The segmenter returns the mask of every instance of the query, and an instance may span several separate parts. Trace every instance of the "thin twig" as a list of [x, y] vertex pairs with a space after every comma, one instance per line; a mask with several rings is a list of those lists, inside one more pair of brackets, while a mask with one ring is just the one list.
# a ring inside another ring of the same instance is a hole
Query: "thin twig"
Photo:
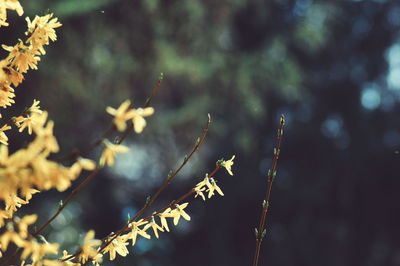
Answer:
[[[173, 208], [175, 205], [180, 203], [196, 192], [196, 191], [193, 187], [192, 189], [177, 199], [172, 201], [167, 205], [163, 208], [159, 210], [144, 218], [143, 217], [143, 221], [148, 221], [153, 217], [161, 213], [162, 213], [169, 208]], [[130, 230], [128, 225], [135, 221], [135, 218], [132, 218], [125, 226], [115, 233], [106, 237], [102, 239], [103, 244], [97, 252], [99, 253], [105, 249], [111, 242], [123, 233]], [[62, 260], [63, 261], [67, 261], [79, 255], [82, 249], [78, 249], [75, 253]], [[221, 166], [217, 164], [213, 171], [209, 174], [210, 177], [214, 176], [218, 171], [221, 167]], [[91, 261], [90, 259], [83, 265], [85, 265]]]
[[181, 164], [173, 173], [168, 175], [164, 182], [160, 187], [155, 193], [154, 195], [147, 199], [145, 204], [127, 224], [124, 228], [117, 232], [113, 238], [102, 245], [99, 252], [103, 250], [110, 243], [128, 227], [129, 223], [136, 221], [147, 209], [151, 207], [151, 206], [158, 197], [166, 188], [173, 180], [193, 155], [199, 148], [203, 142], [208, 132], [211, 121], [210, 115], [208, 115], [208, 119], [205, 127], [201, 136], [197, 139], [195, 144], [189, 155], [185, 157]]
[[255, 253], [253, 262], [253, 266], [257, 266], [259, 261], [260, 251], [262, 241], [266, 234], [266, 229], [265, 229], [267, 213], [268, 213], [270, 197], [272, 188], [272, 185], [277, 173], [277, 165], [279, 157], [280, 151], [281, 142], [283, 135], [283, 130], [285, 122], [285, 117], [281, 114], [280, 121], [280, 125], [277, 134], [275, 144], [273, 161], [272, 162], [272, 166], [267, 175], [268, 180], [267, 181], [267, 187], [262, 205], [262, 209], [261, 216], [258, 228], [255, 229], [256, 241]]

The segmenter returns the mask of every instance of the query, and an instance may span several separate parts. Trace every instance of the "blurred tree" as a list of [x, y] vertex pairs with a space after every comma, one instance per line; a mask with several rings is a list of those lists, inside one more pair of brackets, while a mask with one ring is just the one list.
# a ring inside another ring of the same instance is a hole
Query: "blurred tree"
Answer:
[[[253, 228], [257, 222], [269, 164], [272, 158], [273, 138], [280, 113], [284, 113], [288, 120], [276, 186], [272, 195], [272, 205], [267, 227], [268, 231], [260, 265], [398, 265], [400, 261], [400, 237], [398, 207], [400, 128], [398, 121], [399, 103], [399, 63], [398, 41], [400, 4], [396, 1], [348, 1], [276, 0], [267, 1], [151, 0], [133, 1], [111, 0], [94, 1], [36, 0], [26, 2], [28, 15], [48, 11], [57, 13], [64, 25], [60, 31], [60, 39], [49, 51], [38, 73], [32, 74], [17, 95], [20, 103], [27, 104], [28, 99], [39, 98], [57, 123], [56, 132], [66, 153], [74, 147], [81, 147], [101, 134], [111, 119], [104, 112], [106, 105], [117, 106], [124, 98], [132, 98], [135, 106], [144, 101], [161, 71], [167, 76], [155, 101], [156, 116], [150, 120], [144, 136], [135, 136], [129, 139], [134, 151], [131, 157], [123, 157], [117, 165], [117, 172], [104, 172], [70, 210], [70, 214], [80, 214], [81, 219], [68, 228], [75, 236], [65, 240], [66, 246], [76, 243], [79, 227], [94, 228], [103, 235], [118, 228], [125, 221], [127, 213], [133, 212], [143, 204], [147, 195], [154, 190], [178, 159], [182, 158], [200, 131], [208, 113], [212, 114], [213, 122], [209, 137], [202, 151], [179, 182], [165, 194], [165, 203], [189, 187], [221, 156], [237, 155], [233, 176], [221, 181], [226, 196], [204, 206], [200, 203], [192, 209], [194, 221], [162, 236], [162, 242], [145, 241], [138, 244], [129, 257], [117, 261], [115, 265], [248, 265], [252, 259], [254, 244]], [[16, 39], [22, 32], [18, 30], [5, 32], [4, 42]], [[56, 206], [48, 205], [43, 213]], [[72, 221], [67, 212], [65, 221]]]

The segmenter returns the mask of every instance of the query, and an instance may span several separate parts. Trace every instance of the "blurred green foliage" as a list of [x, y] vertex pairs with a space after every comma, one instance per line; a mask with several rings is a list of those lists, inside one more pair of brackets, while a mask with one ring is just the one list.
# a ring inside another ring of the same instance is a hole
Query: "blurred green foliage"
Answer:
[[[164, 196], [169, 200], [184, 191], [220, 158], [236, 154], [237, 161], [233, 168], [235, 178], [221, 180], [226, 197], [193, 208], [193, 223], [164, 236], [160, 242], [149, 241], [138, 246], [133, 256], [117, 261], [115, 265], [189, 265], [249, 265], [253, 250], [253, 227], [257, 222], [265, 181], [264, 175], [269, 167], [277, 120], [281, 112], [288, 116], [276, 186], [273, 193], [271, 218], [262, 259], [273, 265], [397, 265], [400, 234], [398, 227], [398, 181], [399, 163], [392, 151], [400, 147], [398, 115], [398, 91], [388, 89], [385, 83], [388, 68], [385, 56], [389, 47], [397, 42], [400, 22], [396, 20], [400, 7], [397, 1], [259, 0], [250, 1], [172, 0], [32, 0], [25, 3], [26, 15], [54, 12], [64, 25], [59, 31], [59, 40], [50, 46], [36, 73], [31, 73], [22, 87], [17, 90], [18, 103], [25, 106], [34, 98], [38, 98], [56, 122], [56, 132], [65, 153], [76, 147], [83, 147], [102, 133], [112, 119], [104, 111], [106, 106], [117, 106], [126, 98], [132, 99], [135, 108], [143, 103], [161, 72], [165, 75], [161, 90], [153, 102], [156, 112], [142, 136], [133, 136], [127, 141], [135, 146], [131, 160], [126, 159], [131, 179], [120, 177], [113, 171], [103, 173], [92, 188], [81, 195], [72, 213], [83, 214], [73, 227], [94, 228], [102, 236], [118, 227], [126, 218], [120, 218], [126, 208], [139, 208], [163, 177], [150, 172], [155, 166], [151, 156], [159, 156], [156, 173], [167, 173], [187, 151], [201, 130], [209, 112], [213, 119], [210, 133], [199, 155], [179, 183]], [[367, 110], [359, 101], [367, 83], [376, 83], [382, 96], [382, 106], [374, 110]], [[5, 39], [8, 45], [20, 37], [26, 26], [19, 21], [14, 31], [8, 31]], [[394, 102], [392, 107], [384, 107], [384, 98]], [[388, 132], [393, 132], [386, 146], [382, 144]], [[50, 207], [45, 207], [46, 216]]]

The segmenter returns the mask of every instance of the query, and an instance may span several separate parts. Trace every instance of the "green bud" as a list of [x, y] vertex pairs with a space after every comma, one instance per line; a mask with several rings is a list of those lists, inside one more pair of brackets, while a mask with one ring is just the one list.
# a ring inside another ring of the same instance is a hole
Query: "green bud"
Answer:
[[198, 137], [196, 141], [196, 145], [199, 145], [200, 141], [200, 137]]
[[224, 161], [224, 159], [222, 158], [220, 159], [216, 162], [217, 167], [218, 166], [222, 166], [222, 164]]
[[276, 176], [277, 172], [278, 171], [274, 171], [272, 175], [272, 179], [274, 180]]
[[266, 229], [264, 229], [262, 233], [261, 238], [264, 238], [266, 234]]
[[63, 201], [61, 199], [58, 204], [60, 208], [63, 207]]
[[258, 237], [258, 230], [259, 229], [255, 228], [255, 236]]
[[149, 204], [151, 200], [151, 196], [147, 196], [146, 200], [146, 204]]
[[44, 243], [48, 244], [48, 242], [47, 241], [43, 235], [38, 235], [37, 238]]
[[169, 179], [171, 179], [173, 175], [173, 171], [171, 170], [170, 170], [167, 177]]

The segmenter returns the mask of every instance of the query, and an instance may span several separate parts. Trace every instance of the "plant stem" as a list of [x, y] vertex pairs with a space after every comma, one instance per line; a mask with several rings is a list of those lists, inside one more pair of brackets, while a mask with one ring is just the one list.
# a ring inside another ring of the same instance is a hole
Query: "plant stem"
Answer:
[[274, 180], [276, 176], [277, 169], [277, 165], [279, 157], [281, 142], [283, 135], [283, 130], [285, 122], [285, 117], [281, 114], [280, 121], [280, 125], [277, 134], [275, 142], [274, 154], [271, 168], [268, 172], [267, 177], [267, 188], [265, 192], [264, 199], [262, 203], [262, 210], [258, 228], [255, 229], [256, 237], [255, 242], [255, 253], [253, 262], [253, 266], [257, 266], [259, 261], [260, 252], [261, 246], [262, 241], [265, 236], [266, 232], [265, 226], [269, 207], [269, 203], [272, 189], [272, 185]]
[[[210, 115], [208, 115], [208, 119], [205, 127], [201, 136], [197, 140], [189, 155], [185, 157], [185, 158], [181, 164], [172, 174], [168, 175], [164, 182], [161, 186], [150, 199], [146, 201], [144, 205], [128, 223], [120, 230], [108, 241], [103, 244], [99, 251], [100, 253], [106, 247], [117, 237], [126, 230], [127, 230], [130, 223], [136, 221], [147, 209], [151, 207], [151, 206], [159, 196], [173, 180], [194, 154], [200, 147], [204, 140], [208, 132], [211, 121]], [[193, 188], [187, 195], [185, 198], [195, 192]], [[169, 207], [167, 207], [161, 211], [163, 211]], [[217, 171], [213, 171], [214, 174]], [[216, 167], [219, 169], [219, 166]], [[179, 199], [182, 200], [184, 199]]]

